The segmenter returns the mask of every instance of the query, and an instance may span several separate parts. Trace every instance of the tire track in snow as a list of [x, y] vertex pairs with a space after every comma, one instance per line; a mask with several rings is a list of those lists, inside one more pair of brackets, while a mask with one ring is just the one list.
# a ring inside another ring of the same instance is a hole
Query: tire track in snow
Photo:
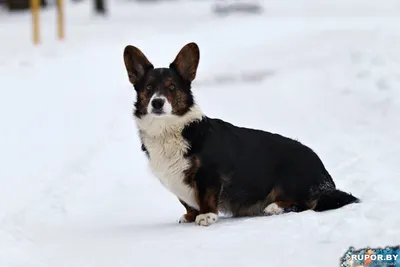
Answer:
[[[114, 99], [111, 99], [112, 103], [112, 107], [109, 111], [113, 113], [108, 119], [103, 128], [105, 133], [95, 142], [91, 144], [73, 160], [66, 163], [58, 172], [54, 173], [55, 178], [50, 180], [42, 189], [39, 195], [19, 209], [8, 213], [0, 220], [0, 247], [5, 249], [1, 249], [0, 254], [0, 262], [10, 261], [13, 257], [19, 262], [24, 261], [24, 249], [28, 251], [30, 246], [34, 246], [36, 241], [33, 235], [27, 230], [32, 224], [46, 227], [46, 219], [57, 220], [68, 220], [68, 210], [65, 204], [65, 199], [70, 193], [75, 191], [84, 184], [86, 174], [91, 170], [91, 166], [96, 157], [106, 147], [108, 142], [116, 139], [118, 118], [121, 113], [121, 109], [126, 107], [120, 105], [122, 99], [126, 98], [126, 91], [122, 90], [120, 92], [116, 91]], [[21, 263], [23, 267], [27, 265]], [[115, 86], [110, 86], [111, 89]]]

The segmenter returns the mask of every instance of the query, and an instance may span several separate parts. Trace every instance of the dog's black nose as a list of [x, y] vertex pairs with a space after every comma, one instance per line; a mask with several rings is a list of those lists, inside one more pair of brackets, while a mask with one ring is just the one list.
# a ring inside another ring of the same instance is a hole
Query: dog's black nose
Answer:
[[152, 100], [151, 104], [154, 109], [161, 109], [163, 106], [165, 102], [166, 101], [162, 98], [156, 98]]

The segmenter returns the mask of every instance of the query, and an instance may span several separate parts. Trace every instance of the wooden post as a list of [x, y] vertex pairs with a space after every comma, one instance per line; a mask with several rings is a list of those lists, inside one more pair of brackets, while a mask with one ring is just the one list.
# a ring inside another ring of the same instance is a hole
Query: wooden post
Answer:
[[57, 32], [58, 38], [59, 40], [63, 40], [65, 38], [64, 21], [64, 9], [63, 0], [58, 0], [56, 1], [57, 5]]
[[31, 11], [32, 15], [32, 23], [33, 29], [32, 27], [33, 33], [33, 42], [35, 45], [39, 44], [40, 40], [40, 31], [39, 18], [40, 0], [30, 0]]

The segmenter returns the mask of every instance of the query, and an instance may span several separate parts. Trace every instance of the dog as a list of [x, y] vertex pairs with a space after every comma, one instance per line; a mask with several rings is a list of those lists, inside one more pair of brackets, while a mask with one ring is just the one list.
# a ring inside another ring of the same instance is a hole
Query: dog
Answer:
[[141, 142], [141, 148], [147, 157], [151, 171], [169, 191], [175, 195], [187, 211], [180, 219], [179, 223], [195, 222], [196, 225], [208, 226], [218, 221], [219, 212], [235, 217], [269, 215], [274, 215], [292, 211], [298, 212], [307, 210], [322, 211], [336, 209], [351, 203], [359, 203], [359, 199], [350, 194], [337, 189], [331, 176], [318, 156], [312, 149], [295, 140], [262, 130], [239, 127], [220, 119], [207, 117], [196, 102], [191, 89], [191, 85], [196, 76], [200, 55], [198, 44], [192, 42], [184, 45], [168, 68], [155, 68], [139, 48], [131, 45], [126, 46], [123, 53], [124, 61], [129, 80], [136, 92], [133, 115]]

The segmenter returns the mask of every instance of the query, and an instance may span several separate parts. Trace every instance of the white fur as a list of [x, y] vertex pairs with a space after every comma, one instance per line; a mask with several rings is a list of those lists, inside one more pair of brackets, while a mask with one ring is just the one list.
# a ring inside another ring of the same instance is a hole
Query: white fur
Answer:
[[171, 115], [172, 113], [172, 107], [170, 103], [168, 101], [166, 97], [161, 95], [155, 94], [151, 97], [151, 98], [148, 105], [147, 110], [148, 114], [151, 114], [153, 110], [153, 108], [151, 104], [152, 100], [156, 99], [154, 98], [159, 98], [164, 100], [164, 103], [163, 110], [166, 116], [167, 115]]
[[141, 139], [149, 154], [149, 164], [150, 168], [153, 173], [167, 189], [180, 199], [195, 209], [199, 210], [199, 206], [196, 200], [194, 189], [184, 183], [184, 171], [188, 169], [190, 165], [189, 161], [183, 157], [188, 150], [189, 145], [183, 137], [181, 133], [184, 127], [191, 122], [202, 119], [202, 113], [199, 107], [195, 105], [184, 116], [168, 115], [158, 115], [148, 114], [139, 119], [135, 117], [136, 123], [139, 129]]
[[276, 203], [272, 203], [270, 204], [264, 209], [264, 213], [267, 215], [278, 215], [282, 213], [283, 213], [283, 208], [279, 207]]
[[179, 218], [179, 223], [187, 223], [188, 222], [185, 217], [185, 215], [182, 215], [180, 219]]
[[195, 223], [198, 225], [204, 226], [208, 226], [218, 221], [218, 215], [214, 213], [206, 213], [204, 214], [200, 214], [196, 216]]

